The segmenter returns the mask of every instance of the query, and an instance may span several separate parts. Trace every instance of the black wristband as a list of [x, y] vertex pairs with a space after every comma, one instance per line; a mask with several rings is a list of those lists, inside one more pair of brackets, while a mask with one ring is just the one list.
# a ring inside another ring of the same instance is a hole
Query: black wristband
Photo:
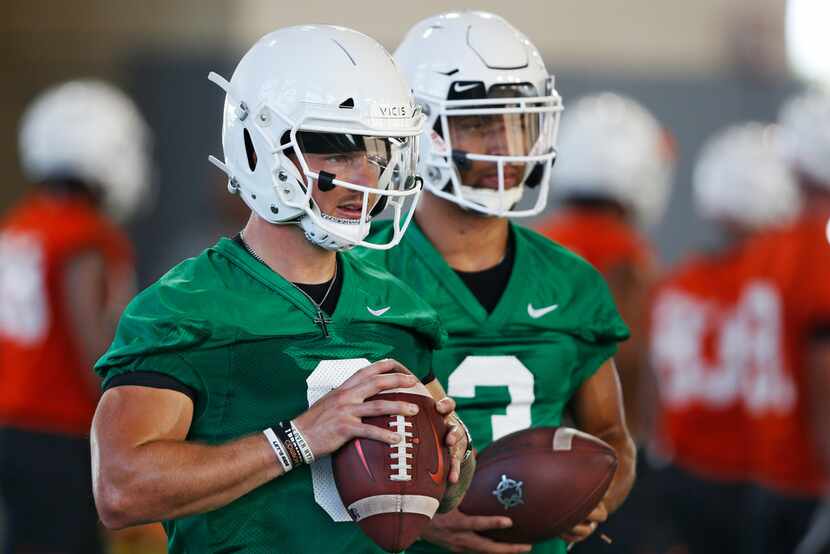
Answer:
[[281, 440], [289, 454], [292, 463], [295, 468], [305, 463], [304, 459], [293, 435], [290, 425], [284, 422], [279, 422], [273, 429], [278, 438]]

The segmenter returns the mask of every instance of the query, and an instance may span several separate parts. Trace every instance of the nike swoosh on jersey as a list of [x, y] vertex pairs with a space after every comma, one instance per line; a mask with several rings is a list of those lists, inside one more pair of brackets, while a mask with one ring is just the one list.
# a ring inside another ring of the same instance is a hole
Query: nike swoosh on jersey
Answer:
[[536, 309], [529, 303], [527, 307], [528, 314], [531, 318], [536, 319], [540, 318], [549, 313], [555, 310], [559, 307], [558, 304], [556, 304]]
[[430, 422], [435, 443], [437, 457], [436, 466], [436, 472], [429, 471], [430, 477], [436, 485], [440, 485], [443, 480], [442, 476], [444, 469], [444, 461], [442, 444], [434, 424], [431, 419]]
[[374, 316], [378, 317], [381, 316], [391, 309], [391, 306], [387, 306], [387, 307], [375, 310], [367, 306], [367, 308], [368, 312]]
[[478, 84], [480, 83], [475, 83], [464, 85], [462, 85], [457, 83], [453, 86], [454, 92], [458, 93], [462, 93], [472, 89], [480, 85]]

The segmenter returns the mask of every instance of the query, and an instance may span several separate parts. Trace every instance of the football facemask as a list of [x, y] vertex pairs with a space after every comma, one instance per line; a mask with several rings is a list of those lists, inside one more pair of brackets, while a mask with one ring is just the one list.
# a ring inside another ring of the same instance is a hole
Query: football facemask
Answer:
[[[550, 170], [556, 155], [554, 145], [562, 106], [561, 99], [553, 90], [551, 79], [546, 96], [539, 96], [531, 84], [495, 85], [483, 96], [484, 83], [453, 84], [450, 89], [450, 100], [426, 98], [430, 104], [438, 106], [437, 114], [433, 115], [432, 142], [428, 161], [428, 177], [432, 180], [430, 190], [438, 196], [452, 201], [463, 207], [491, 216], [525, 217], [539, 213], [546, 205]], [[535, 203], [526, 209], [515, 209], [527, 188], [540, 187]], [[449, 183], [436, 184], [442, 173], [449, 175]]]

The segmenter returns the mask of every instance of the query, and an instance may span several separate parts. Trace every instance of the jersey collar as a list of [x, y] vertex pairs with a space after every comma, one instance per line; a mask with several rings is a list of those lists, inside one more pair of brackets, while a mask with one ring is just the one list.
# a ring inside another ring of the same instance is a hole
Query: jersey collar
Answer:
[[[247, 273], [264, 285], [280, 295], [309, 317], [310, 326], [317, 328], [312, 322], [318, 313], [315, 305], [291, 283], [278, 273], [252, 257], [243, 247], [231, 239], [224, 237], [217, 243], [216, 248], [234, 262], [243, 271]], [[352, 282], [354, 278], [352, 268], [347, 256], [343, 256], [339, 253], [337, 254], [343, 273], [343, 280], [340, 296], [331, 319], [332, 324], [346, 324], [351, 319], [347, 308], [354, 304], [355, 287]]]
[[515, 224], [509, 221], [510, 231], [514, 239], [515, 255], [513, 267], [506, 287], [493, 312], [488, 314], [461, 278], [447, 263], [442, 255], [429, 240], [420, 228], [415, 218], [404, 236], [404, 241], [410, 243], [422, 262], [435, 276], [437, 280], [451, 295], [477, 325], [492, 328], [497, 328], [504, 324], [517, 309], [526, 279], [517, 268], [525, 267], [526, 249], [515, 229]]

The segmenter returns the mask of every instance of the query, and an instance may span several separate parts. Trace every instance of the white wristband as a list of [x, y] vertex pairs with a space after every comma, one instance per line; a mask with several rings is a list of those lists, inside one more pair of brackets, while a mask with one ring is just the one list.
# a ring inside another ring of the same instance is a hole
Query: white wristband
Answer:
[[284, 446], [270, 427], [262, 431], [267, 439], [285, 473], [287, 473], [293, 469], [293, 465], [289, 456]]
[[315, 461], [315, 457], [309, 445], [300, 431], [292, 420], [290, 426], [293, 432], [293, 436], [296, 444], [299, 448], [304, 460], [306, 464], [311, 464]]

